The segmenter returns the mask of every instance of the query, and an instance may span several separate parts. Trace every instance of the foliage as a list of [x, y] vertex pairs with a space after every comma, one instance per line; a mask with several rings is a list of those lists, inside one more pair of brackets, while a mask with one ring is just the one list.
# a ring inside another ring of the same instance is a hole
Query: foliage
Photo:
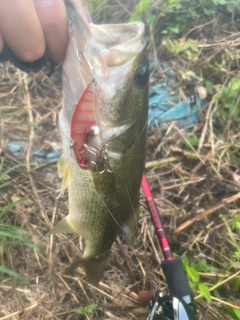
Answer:
[[86, 307], [81, 307], [75, 310], [74, 312], [78, 314], [85, 315], [89, 313], [92, 313], [97, 306], [97, 304], [91, 304]]
[[169, 39], [164, 40], [163, 44], [168, 50], [170, 52], [178, 59], [182, 58], [188, 61], [196, 61], [199, 55], [198, 42], [197, 40], [187, 39], [182, 38], [177, 40], [173, 40], [168, 38]]
[[196, 147], [198, 145], [199, 139], [195, 134], [192, 135], [185, 138], [185, 146], [188, 150], [192, 150], [191, 149]]
[[95, 23], [107, 23], [107, 22], [112, 15], [114, 11], [114, 10], [110, 5], [109, 7], [108, 2], [110, 1], [106, 0], [101, 1], [97, 0], [91, 0], [87, 2], [88, 4], [88, 8], [91, 15], [92, 16], [94, 16], [94, 14], [97, 14], [97, 16], [94, 20]]
[[[191, 265], [185, 253], [182, 257], [182, 262], [187, 275], [189, 279], [189, 283], [191, 287], [194, 291], [198, 291], [202, 294], [198, 298], [203, 297], [209, 301], [210, 301], [215, 297], [220, 298], [222, 293], [218, 290], [225, 281], [224, 280], [228, 278], [231, 270], [234, 266], [239, 264], [240, 258], [240, 247], [237, 242], [236, 238], [232, 232], [240, 230], [240, 226], [239, 222], [240, 220], [239, 216], [235, 216], [229, 223], [223, 216], [222, 219], [227, 231], [230, 239], [235, 246], [235, 250], [233, 253], [231, 261], [229, 266], [226, 270], [225, 274], [219, 278], [216, 277], [215, 281], [209, 283], [205, 283], [201, 282], [201, 278], [200, 273], [208, 272], [218, 274], [219, 270], [214, 265], [210, 264], [204, 259], [202, 259], [197, 262]], [[240, 320], [240, 311], [236, 308], [225, 305], [223, 307], [223, 311], [227, 314], [231, 316], [233, 320]], [[232, 282], [236, 292], [239, 292], [240, 286], [240, 277], [235, 277]]]
[[223, 134], [224, 133], [229, 130], [230, 126], [231, 128], [238, 126], [240, 119], [240, 110], [239, 106], [240, 98], [240, 77], [233, 77], [228, 81], [226, 85], [221, 86], [220, 88], [216, 88], [217, 91], [212, 98], [212, 100], [216, 105], [215, 111], [213, 115], [214, 118], [221, 121], [226, 124]]
[[225, 313], [229, 315], [230, 317], [231, 315], [231, 319], [234, 320], [239, 320], [240, 318], [240, 310], [235, 308], [230, 308], [232, 307], [225, 306], [223, 309]]
[[4, 274], [6, 274], [11, 277], [11, 276], [18, 280], [19, 280], [24, 283], [27, 284], [29, 283], [27, 279], [19, 274], [20, 273], [15, 272], [12, 270], [6, 267], [0, 265], [0, 272]]
[[[39, 248], [27, 238], [28, 234], [27, 230], [18, 226], [12, 225], [7, 223], [6, 215], [16, 206], [23, 202], [28, 198], [22, 197], [17, 200], [8, 204], [0, 209], [0, 258], [1, 264], [5, 263], [4, 262], [4, 255], [8, 256], [10, 248], [20, 245], [20, 244], [34, 249], [39, 250]], [[24, 166], [20, 164], [4, 171], [4, 172], [0, 174], [0, 189], [9, 185], [14, 181], [9, 179], [8, 178], [8, 174], [15, 169], [19, 167]], [[0, 264], [0, 273], [16, 278], [24, 283], [28, 283], [27, 279], [22, 276], [16, 272], [6, 267], [6, 266]], [[0, 165], [0, 169], [2, 172], [4, 162], [2, 159]]]
[[237, 216], [233, 218], [231, 224], [231, 226], [233, 230], [238, 229], [240, 229], [240, 216]]
[[208, 300], [210, 301], [211, 299], [211, 295], [209, 291], [209, 286], [205, 283], [200, 283], [200, 277], [199, 272], [202, 271], [212, 271], [216, 272], [217, 270], [214, 266], [207, 264], [206, 260], [203, 259], [198, 261], [197, 263], [190, 265], [189, 260], [185, 254], [182, 257], [182, 262], [187, 275], [190, 279], [189, 283], [192, 289], [197, 290], [199, 290], [204, 297]]
[[[137, 21], [137, 20], [141, 20], [141, 16], [145, 13], [145, 15], [150, 6], [151, 2], [151, 0], [142, 0], [137, 3], [137, 4], [135, 8], [135, 10], [130, 18], [130, 22]], [[150, 17], [149, 15], [148, 17]]]
[[158, 29], [162, 35], [182, 35], [195, 26], [197, 21], [202, 20], [203, 22], [210, 19], [215, 15], [223, 13], [227, 15], [231, 15], [234, 18], [239, 19], [239, 15], [234, 16], [239, 10], [240, 0], [235, 0], [231, 1], [225, 0], [206, 0], [200, 1], [194, 0], [170, 0], [159, 2], [157, 6], [154, 6], [154, 1], [146, 0], [141, 0], [136, 4], [135, 9], [129, 21], [134, 21], [144, 19], [154, 27], [154, 29]]

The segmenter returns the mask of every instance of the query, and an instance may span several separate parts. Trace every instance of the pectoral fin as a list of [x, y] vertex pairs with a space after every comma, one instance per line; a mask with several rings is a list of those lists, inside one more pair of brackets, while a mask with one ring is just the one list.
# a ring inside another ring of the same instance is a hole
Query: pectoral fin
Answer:
[[49, 236], [49, 234], [66, 233], [74, 233], [77, 231], [74, 228], [72, 223], [70, 222], [69, 215], [68, 215], [57, 224], [48, 234]]
[[60, 193], [58, 197], [60, 197], [62, 195], [69, 184], [70, 178], [70, 168], [63, 154], [59, 159], [57, 164], [58, 168], [58, 174], [61, 179], [62, 177], [62, 181]]

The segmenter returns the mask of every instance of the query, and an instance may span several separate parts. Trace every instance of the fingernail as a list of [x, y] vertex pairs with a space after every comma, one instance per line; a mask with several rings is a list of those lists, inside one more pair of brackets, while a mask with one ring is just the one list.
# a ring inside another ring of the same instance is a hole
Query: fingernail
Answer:
[[53, 2], [53, 0], [34, 0], [34, 3], [39, 7], [47, 7], [52, 6]]

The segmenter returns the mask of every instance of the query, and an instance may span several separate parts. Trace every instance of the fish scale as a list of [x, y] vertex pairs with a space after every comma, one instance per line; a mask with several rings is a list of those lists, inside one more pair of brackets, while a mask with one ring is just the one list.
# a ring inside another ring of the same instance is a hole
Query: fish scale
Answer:
[[[63, 106], [59, 116], [59, 123], [63, 149], [63, 157], [59, 159], [58, 168], [59, 174], [63, 179], [61, 193], [68, 187], [69, 203], [69, 214], [54, 227], [50, 234], [63, 233], [78, 233], [85, 239], [85, 246], [83, 255], [71, 264], [70, 269], [80, 266], [85, 269], [87, 280], [96, 285], [102, 277], [114, 239], [122, 230], [126, 233], [126, 237], [131, 243], [136, 233], [137, 221], [139, 213], [139, 193], [145, 160], [146, 130], [148, 107], [148, 58], [143, 37], [144, 27], [141, 22], [115, 25], [95, 25], [83, 20], [70, 3], [66, 0], [69, 24], [70, 39], [65, 61], [63, 65]], [[87, 119], [93, 122], [96, 138], [92, 138], [91, 132], [85, 118], [81, 116], [81, 110], [87, 110], [87, 100], [83, 98], [94, 81], [94, 90], [91, 94], [93, 98], [96, 118]], [[94, 149], [98, 155], [95, 162], [88, 166], [88, 154]], [[70, 136], [76, 129], [79, 134]], [[83, 15], [85, 19], [89, 16], [86, 11]], [[100, 144], [96, 143], [96, 139], [102, 140]], [[85, 151], [81, 154], [82, 146]], [[77, 128], [72, 127], [77, 123]], [[85, 5], [80, 11], [84, 11]]]

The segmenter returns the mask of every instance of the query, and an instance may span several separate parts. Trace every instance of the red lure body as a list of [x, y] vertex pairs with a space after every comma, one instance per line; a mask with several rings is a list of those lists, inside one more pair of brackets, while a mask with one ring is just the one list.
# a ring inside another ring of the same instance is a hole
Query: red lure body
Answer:
[[87, 136], [90, 134], [95, 135], [93, 128], [97, 128], [95, 127], [98, 126], [97, 121], [95, 107], [95, 85], [91, 83], [87, 86], [76, 107], [72, 117], [71, 128], [71, 132], [72, 148], [74, 152], [76, 158], [81, 168], [86, 169], [93, 168], [96, 164], [99, 157], [99, 150], [91, 146], [87, 145]]

